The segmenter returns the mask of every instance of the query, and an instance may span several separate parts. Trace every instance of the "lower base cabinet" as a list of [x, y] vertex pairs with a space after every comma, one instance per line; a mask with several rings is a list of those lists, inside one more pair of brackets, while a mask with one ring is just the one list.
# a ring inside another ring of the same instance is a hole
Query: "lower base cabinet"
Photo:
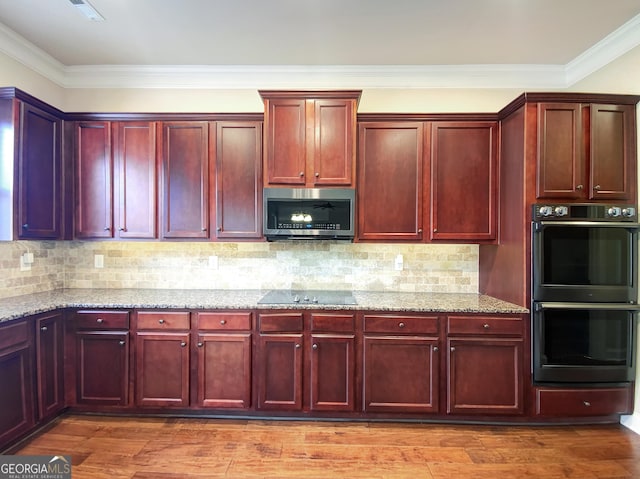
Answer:
[[65, 406], [64, 387], [64, 315], [60, 312], [49, 313], [34, 318], [35, 326], [36, 373], [37, 377], [38, 419], [42, 421], [55, 417]]

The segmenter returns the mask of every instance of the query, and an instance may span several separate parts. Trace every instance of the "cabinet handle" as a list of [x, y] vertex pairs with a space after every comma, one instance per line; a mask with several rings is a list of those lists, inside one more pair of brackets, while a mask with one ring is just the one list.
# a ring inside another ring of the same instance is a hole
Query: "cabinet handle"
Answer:
[[126, 343], [124, 340], [120, 340], [119, 343], [120, 346], [124, 346]]
[[487, 323], [485, 323], [484, 325], [483, 323], [483, 328], [485, 329], [489, 329], [490, 327], [491, 326]]
[[576, 190], [581, 190], [583, 189], [583, 185], [581, 184], [580, 184], [576, 186]]
[[99, 318], [96, 320], [98, 324], [102, 324], [104, 321], [104, 319], [100, 318]]
[[439, 350], [439, 349], [436, 345], [433, 349], [434, 352], [438, 352]]
[[455, 351], [455, 347], [451, 346], [453, 347], [450, 347], [450, 351], [454, 352]]
[[126, 232], [126, 228], [122, 227], [121, 227], [117, 230], [121, 232]]
[[219, 232], [223, 230], [222, 229], [221, 227], [217, 227], [216, 230], [217, 231]]
[[227, 321], [223, 319], [221, 321], [220, 319], [220, 324], [223, 325], [227, 324]]
[[25, 230], [29, 228], [29, 225], [26, 223], [22, 225], [22, 228], [25, 229]]
[[317, 178], [321, 175], [317, 172], [315, 174], [316, 179]]
[[181, 347], [184, 347], [188, 344], [184, 341], [181, 342]]
[[197, 344], [197, 348], [198, 346], [199, 348], [203, 347], [203, 343], [202, 342], [198, 342]]
[[297, 343], [295, 346], [296, 349], [300, 349], [301, 347], [301, 345]]
[[304, 176], [304, 172], [299, 172], [299, 176], [302, 177]]
[[46, 332], [48, 330], [47, 326], [42, 326], [40, 329], [41, 331]]
[[592, 404], [588, 401], [583, 401], [584, 406], [586, 407], [590, 407], [591, 405]]
[[318, 345], [317, 344], [313, 344], [312, 347], [312, 349], [316, 350], [318, 349]]
[[433, 231], [435, 233], [439, 232], [438, 231], [437, 228], [434, 228]]
[[112, 229], [109, 227], [107, 225], [104, 229], [104, 231], [109, 231]]
[[422, 227], [421, 229], [420, 227], [417, 231], [418, 233], [422, 233], [423, 231]]
[[601, 188], [601, 186], [599, 185], [595, 185], [594, 188], [594, 190], [599, 191]]
[[164, 324], [165, 322], [165, 320], [163, 319], [159, 319], [158, 322], [160, 324]]
[[207, 228], [201, 228], [202, 233], [203, 232], [206, 232], [207, 230]]
[[405, 323], [404, 322], [400, 322], [398, 325], [399, 328], [403, 328], [405, 327]]

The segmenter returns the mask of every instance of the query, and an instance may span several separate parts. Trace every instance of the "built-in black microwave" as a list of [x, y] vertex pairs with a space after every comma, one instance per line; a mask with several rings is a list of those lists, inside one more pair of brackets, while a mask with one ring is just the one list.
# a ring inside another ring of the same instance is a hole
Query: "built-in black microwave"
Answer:
[[268, 241], [286, 239], [329, 239], [352, 240], [354, 236], [355, 190], [347, 188], [264, 188], [263, 193], [263, 232]]

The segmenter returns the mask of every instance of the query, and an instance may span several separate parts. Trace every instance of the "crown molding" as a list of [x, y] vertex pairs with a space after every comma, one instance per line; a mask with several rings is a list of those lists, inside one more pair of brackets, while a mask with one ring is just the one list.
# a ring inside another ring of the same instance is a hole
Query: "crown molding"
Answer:
[[65, 66], [42, 50], [0, 23], [0, 51], [64, 88], [126, 88], [217, 89], [298, 89], [427, 88], [537, 89], [560, 89], [567, 88], [640, 44], [640, 14], [565, 65], [445, 65], [423, 66], [399, 65], [332, 65], [318, 66], [296, 65], [274, 66], [255, 66], [233, 65], [229, 66], [93, 65]]

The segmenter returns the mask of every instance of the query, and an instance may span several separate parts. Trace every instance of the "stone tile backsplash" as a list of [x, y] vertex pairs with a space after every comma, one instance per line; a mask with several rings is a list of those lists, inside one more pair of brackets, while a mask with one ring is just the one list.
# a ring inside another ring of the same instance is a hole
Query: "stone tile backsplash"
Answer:
[[[72, 241], [68, 242], [0, 242], [0, 298], [59, 288], [147, 288], [222, 289], [324, 289], [381, 291], [478, 293], [478, 247], [474, 245], [421, 245], [294, 241], [269, 243], [149, 242]], [[29, 247], [35, 254], [36, 260], [31, 272], [20, 272], [19, 257]], [[404, 270], [394, 270], [395, 257], [403, 255]], [[94, 255], [103, 255], [104, 268], [94, 267]]]

